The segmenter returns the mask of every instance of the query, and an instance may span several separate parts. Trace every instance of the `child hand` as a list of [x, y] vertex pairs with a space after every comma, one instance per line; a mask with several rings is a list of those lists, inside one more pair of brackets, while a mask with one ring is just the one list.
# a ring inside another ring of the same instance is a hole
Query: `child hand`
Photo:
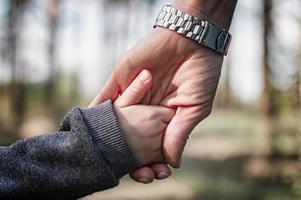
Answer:
[[114, 103], [114, 107], [118, 120], [131, 149], [141, 165], [147, 165], [155, 163], [160, 163], [164, 162], [162, 148], [163, 137], [166, 127], [173, 117], [175, 113], [175, 110], [166, 107], [145, 105], [138, 105], [150, 90], [152, 78], [150, 73], [144, 69], [140, 74]]
[[174, 116], [175, 112], [173, 109], [165, 108], [166, 107], [153, 106], [137, 105], [126, 107], [119, 107], [115, 105], [115, 109], [120, 125], [127, 140], [135, 156], [138, 160], [141, 165], [147, 165], [155, 163], [160, 163], [164, 162], [162, 150], [163, 135], [168, 124]]

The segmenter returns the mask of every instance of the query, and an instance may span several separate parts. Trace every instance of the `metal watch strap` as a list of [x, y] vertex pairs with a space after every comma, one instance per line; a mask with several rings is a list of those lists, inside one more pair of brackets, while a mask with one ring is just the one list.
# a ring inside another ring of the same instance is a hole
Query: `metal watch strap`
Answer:
[[228, 49], [231, 42], [231, 35], [225, 30], [217, 26], [212, 24], [207, 21], [203, 21], [199, 19], [170, 6], [171, 5], [165, 5], [161, 10], [156, 20], [154, 27], [162, 27], [167, 28], [195, 41], [202, 45], [207, 47], [222, 55], [227, 55]]

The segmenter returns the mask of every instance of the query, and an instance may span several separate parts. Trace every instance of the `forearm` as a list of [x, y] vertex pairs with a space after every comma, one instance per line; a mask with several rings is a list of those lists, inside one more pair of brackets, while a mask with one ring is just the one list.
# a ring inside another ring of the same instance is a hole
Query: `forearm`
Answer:
[[83, 110], [77, 108], [72, 110], [67, 116], [63, 122], [59, 132], [20, 141], [8, 147], [0, 147], [0, 199], [76, 199], [92, 193], [112, 187], [118, 184], [118, 179], [125, 174], [137, 168], [136, 162], [127, 146], [120, 129], [110, 103], [107, 102], [97, 107]]
[[207, 20], [227, 30], [229, 29], [231, 24], [236, 5], [237, 1], [238, 0], [175, 0], [173, 6], [189, 14], [197, 17], [204, 20]]

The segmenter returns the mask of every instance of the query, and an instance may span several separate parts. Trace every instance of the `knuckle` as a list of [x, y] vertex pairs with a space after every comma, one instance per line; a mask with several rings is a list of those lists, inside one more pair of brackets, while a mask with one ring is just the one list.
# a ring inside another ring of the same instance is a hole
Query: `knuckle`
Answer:
[[156, 120], [158, 116], [157, 117], [157, 113], [153, 110], [149, 110], [149, 111], [146, 115], [146, 117], [147, 119], [152, 121]]
[[161, 132], [155, 131], [151, 132], [148, 136], [150, 138], [156, 138], [160, 136], [161, 136]]
[[154, 131], [151, 131], [149, 135], [147, 136], [150, 138], [155, 138], [163, 136], [163, 134], [167, 126], [166, 124], [165, 124], [160, 120], [154, 124]]

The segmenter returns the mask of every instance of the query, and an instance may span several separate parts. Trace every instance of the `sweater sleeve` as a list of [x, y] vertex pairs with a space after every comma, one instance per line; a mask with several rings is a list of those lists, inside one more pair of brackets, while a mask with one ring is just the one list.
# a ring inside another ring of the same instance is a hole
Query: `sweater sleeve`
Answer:
[[123, 135], [115, 114], [110, 100], [96, 107], [87, 109], [73, 108], [63, 121], [58, 132], [53, 133], [46, 135], [19, 141], [8, 147], [0, 147], [0, 199], [77, 199], [95, 192], [107, 189], [118, 185], [118, 180], [124, 175], [138, 168], [139, 166], [132, 153]]

